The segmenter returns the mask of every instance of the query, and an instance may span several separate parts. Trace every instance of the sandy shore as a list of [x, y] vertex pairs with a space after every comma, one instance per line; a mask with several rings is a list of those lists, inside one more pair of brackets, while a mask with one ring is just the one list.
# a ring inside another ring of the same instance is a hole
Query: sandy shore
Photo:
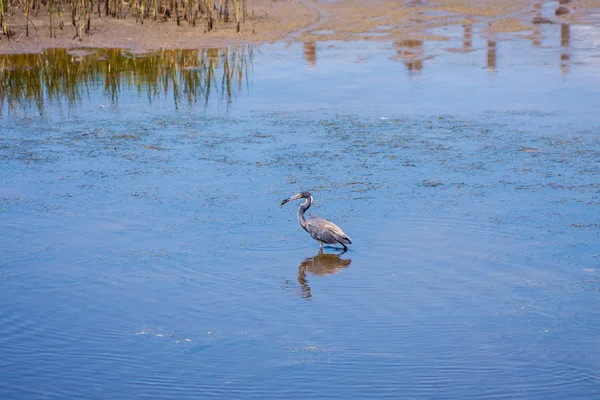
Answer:
[[370, 1], [354, 0], [323, 1], [315, 0], [253, 0], [248, 7], [248, 16], [242, 25], [242, 33], [236, 33], [234, 23], [217, 22], [215, 30], [207, 32], [205, 21], [200, 21], [194, 28], [185, 21], [178, 27], [173, 21], [159, 22], [147, 20], [142, 26], [132, 18], [118, 20], [111, 18], [94, 16], [92, 23], [92, 32], [81, 39], [74, 39], [75, 31], [69, 23], [69, 16], [65, 14], [61, 18], [65, 28], [57, 31], [57, 38], [49, 38], [49, 19], [45, 10], [31, 19], [36, 29], [30, 28], [29, 38], [25, 36], [25, 18], [17, 14], [10, 17], [9, 25], [15, 35], [9, 40], [4, 36], [0, 36], [0, 53], [36, 52], [49, 47], [71, 48], [76, 47], [122, 47], [143, 50], [212, 47], [220, 47], [237, 43], [264, 43], [286, 40], [294, 41], [365, 40], [434, 39], [427, 30], [440, 26], [484, 22], [490, 34], [533, 31], [536, 25], [547, 23], [561, 23], [598, 24], [600, 19], [592, 14], [599, 14], [600, 0], [563, 0], [553, 10], [543, 6], [543, 1], [525, 0], [426, 0], [374, 0]]

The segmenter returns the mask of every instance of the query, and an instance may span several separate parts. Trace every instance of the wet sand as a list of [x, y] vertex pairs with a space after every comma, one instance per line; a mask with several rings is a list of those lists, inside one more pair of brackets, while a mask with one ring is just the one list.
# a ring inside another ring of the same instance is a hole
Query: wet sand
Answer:
[[18, 15], [12, 15], [8, 25], [15, 35], [9, 41], [5, 36], [0, 36], [0, 53], [36, 52], [45, 48], [100, 47], [112, 48], [119, 47], [143, 50], [218, 47], [239, 43], [268, 43], [280, 40], [299, 41], [360, 40], [447, 39], [430, 35], [428, 29], [444, 26], [477, 22], [487, 23], [489, 34], [533, 31], [536, 25], [558, 23], [598, 24], [598, 14], [591, 11], [600, 9], [600, 0], [561, 0], [552, 16], [540, 16], [544, 2], [532, 0], [519, 0], [508, 2], [501, 0], [467, 0], [433, 1], [411, 0], [400, 2], [393, 0], [375, 0], [367, 2], [359, 0], [341, 0], [336, 2], [313, 0], [292, 0], [286, 1], [256, 0], [248, 4], [248, 16], [242, 24], [242, 32], [237, 34], [233, 23], [216, 22], [216, 30], [206, 32], [206, 22], [200, 19], [196, 26], [189, 26], [185, 20], [179, 27], [173, 21], [161, 22], [146, 20], [142, 26], [130, 17], [123, 20], [94, 16], [92, 22], [92, 32], [81, 39], [74, 38], [75, 30], [69, 23], [69, 17], [66, 12], [61, 18], [65, 29], [56, 29], [56, 38], [49, 38], [49, 20], [45, 10], [32, 19], [35, 29], [30, 27], [29, 37], [25, 37], [25, 18]]

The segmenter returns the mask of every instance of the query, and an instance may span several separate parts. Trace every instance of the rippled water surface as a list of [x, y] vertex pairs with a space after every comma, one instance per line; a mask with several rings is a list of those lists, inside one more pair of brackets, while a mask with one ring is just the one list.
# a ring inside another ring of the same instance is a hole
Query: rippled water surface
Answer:
[[[458, 26], [448, 42], [403, 41], [392, 43], [312, 43], [138, 55], [124, 50], [53, 51], [41, 56], [3, 57], [0, 151], [0, 393], [1, 399], [332, 398], [564, 399], [600, 397], [599, 294], [600, 59], [595, 49], [599, 31], [583, 26], [564, 26], [548, 25], [531, 41], [515, 36], [491, 41], [478, 35], [479, 28]], [[297, 223], [295, 203], [279, 208], [280, 200], [309, 189], [317, 201], [309, 213], [334, 220], [354, 241], [347, 253], [328, 248], [326, 256]]]

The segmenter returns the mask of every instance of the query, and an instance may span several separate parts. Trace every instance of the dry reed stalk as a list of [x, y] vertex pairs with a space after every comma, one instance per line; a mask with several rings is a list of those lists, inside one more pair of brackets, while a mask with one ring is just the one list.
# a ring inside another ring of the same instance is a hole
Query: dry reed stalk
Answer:
[[180, 23], [178, 9], [178, 0], [173, 0], [173, 8], [175, 16], [176, 23], [179, 27]]
[[25, 11], [26, 29], [26, 37], [30, 36], [29, 35], [29, 18], [30, 4], [30, 0], [25, 0]]
[[239, 33], [240, 31], [241, 11], [241, 1], [239, 0], [231, 0], [233, 1], [234, 9], [234, 14], [236, 22], [236, 32]]
[[[172, 19], [180, 26], [181, 17], [185, 18], [190, 26], [195, 26], [198, 18], [206, 19], [206, 32], [216, 30], [218, 21], [225, 21], [228, 25], [234, 18], [237, 33], [241, 32], [241, 25], [247, 15], [248, 0], [180, 0], [136, 0], [97, 0], [97, 4], [92, 0], [0, 0], [0, 26], [3, 34], [8, 37], [15, 33], [8, 26], [9, 17], [17, 10], [21, 10], [25, 18], [25, 23], [23, 36], [29, 37], [30, 25], [34, 26], [31, 15], [37, 15], [41, 8], [47, 9], [50, 22], [50, 37], [56, 37], [56, 28], [63, 29], [64, 22], [62, 18], [62, 13], [70, 13], [70, 24], [75, 27], [75, 37], [82, 38], [84, 32], [90, 35], [92, 13], [96, 14], [97, 18], [101, 18], [104, 9], [104, 16], [110, 16], [117, 19], [126, 18], [134, 18], [142, 24], [148, 19], [167, 21]], [[129, 10], [131, 15], [126, 15]]]
[[50, 23], [49, 27], [50, 31], [50, 38], [54, 38], [55, 37], [55, 33], [54, 28], [52, 15], [53, 11], [53, 4], [54, 0], [48, 0], [48, 11]]
[[0, 20], [2, 28], [2, 33], [8, 37], [8, 28], [6, 18], [7, 20], [7, 0], [0, 0]]
[[210, 31], [214, 28], [213, 23], [214, 23], [213, 18], [213, 10], [212, 12], [213, 6], [213, 0], [205, 0], [204, 2], [205, 6], [205, 10], [207, 15], [207, 31]]

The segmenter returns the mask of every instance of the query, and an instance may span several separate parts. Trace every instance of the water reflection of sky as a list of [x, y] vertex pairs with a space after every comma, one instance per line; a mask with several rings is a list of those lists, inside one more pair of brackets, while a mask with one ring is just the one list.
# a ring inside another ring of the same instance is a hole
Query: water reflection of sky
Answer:
[[[455, 47], [453, 42], [421, 42], [423, 49], [415, 50], [423, 56], [407, 61], [396, 56], [400, 44], [405, 50], [407, 42], [393, 44], [363, 42], [359, 44], [337, 43], [317, 43], [315, 54], [308, 62], [312, 65], [307, 72], [294, 56], [287, 59], [277, 57], [278, 49], [273, 49], [275, 55], [271, 55], [268, 76], [256, 69], [252, 80], [261, 87], [261, 92], [253, 94], [253, 107], [262, 106], [261, 93], [268, 93], [264, 100], [264, 107], [274, 100], [280, 108], [289, 104], [306, 109], [327, 107], [382, 116], [397, 112], [416, 113], [452, 113], [477, 112], [490, 109], [510, 110], [535, 108], [550, 111], [569, 110], [590, 117], [594, 116], [592, 103], [581, 99], [590, 99], [597, 95], [597, 86], [589, 83], [599, 81], [596, 68], [578, 60], [592, 56], [586, 49], [580, 53], [572, 49], [568, 74], [564, 73], [562, 54], [565, 50], [558, 46], [532, 50], [530, 42], [522, 40], [491, 41], [477, 37], [473, 42], [474, 50], [468, 53], [446, 52], [445, 47]], [[286, 84], [292, 78], [304, 82], [293, 90], [285, 90]], [[377, 105], [365, 100], [377, 95]], [[319, 89], [325, 86], [325, 80], [329, 83], [327, 91]], [[552, 26], [553, 31], [560, 31], [560, 26]], [[573, 36], [570, 41], [576, 46], [577, 40]]]

